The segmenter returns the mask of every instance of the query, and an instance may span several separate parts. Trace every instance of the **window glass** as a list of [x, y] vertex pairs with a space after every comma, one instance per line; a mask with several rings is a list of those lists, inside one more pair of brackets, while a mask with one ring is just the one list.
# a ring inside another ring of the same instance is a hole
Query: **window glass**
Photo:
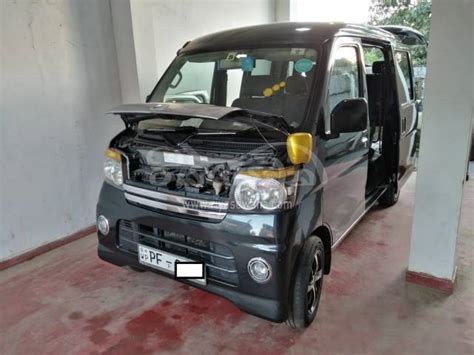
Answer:
[[299, 126], [304, 119], [317, 66], [317, 50], [310, 48], [270, 48], [240, 49], [184, 55], [178, 56], [158, 84], [149, 101], [154, 102], [165, 102], [207, 104], [236, 107], [246, 110], [266, 113], [283, 117], [287, 123], [295, 128]]
[[166, 92], [165, 102], [182, 102], [205, 103], [209, 103], [215, 63], [211, 62], [188, 62], [184, 65], [183, 65], [180, 71], [176, 73]]
[[406, 90], [408, 91], [408, 95], [412, 100], [413, 98], [413, 91], [412, 74], [409, 60], [409, 56], [407, 52], [402, 52], [398, 51], [397, 53], [396, 51], [396, 59], [399, 67], [402, 73], [403, 73], [403, 77], [406, 85]]
[[367, 70], [368, 73], [372, 73], [372, 66], [374, 62], [383, 61], [384, 61], [384, 57], [383, 52], [380, 48], [372, 47], [364, 47], [363, 50], [365, 66], [370, 70]]
[[346, 99], [355, 98], [360, 97], [359, 88], [360, 79], [359, 76], [357, 50], [355, 47], [342, 47], [337, 50], [335, 60], [329, 79], [329, 84], [327, 100], [328, 112], [330, 113], [339, 102]]

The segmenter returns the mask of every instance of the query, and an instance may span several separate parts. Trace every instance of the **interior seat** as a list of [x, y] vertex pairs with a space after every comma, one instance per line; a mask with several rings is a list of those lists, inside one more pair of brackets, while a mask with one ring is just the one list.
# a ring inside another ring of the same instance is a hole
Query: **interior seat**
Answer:
[[243, 77], [240, 97], [233, 101], [231, 107], [238, 107], [243, 109], [254, 110], [278, 115], [282, 115], [281, 103], [274, 96], [266, 97], [263, 95], [263, 91], [267, 88], [271, 87], [273, 83], [271, 75], [265, 75], [253, 76], [249, 75]]
[[287, 120], [291, 126], [296, 127], [302, 123], [307, 104], [309, 91], [307, 78], [299, 75], [292, 75], [286, 79], [285, 93], [281, 97], [282, 101], [283, 115]]
[[369, 110], [369, 117], [371, 129], [371, 141], [374, 142], [379, 140], [379, 132], [382, 125], [383, 113], [383, 81], [385, 61], [378, 61], [373, 63], [372, 68], [372, 74], [367, 74], [366, 79], [368, 92]]
[[383, 160], [379, 159], [382, 155], [382, 141], [383, 127], [384, 87], [385, 61], [378, 61], [373, 63], [372, 68], [372, 74], [367, 74], [366, 77], [368, 96], [369, 105], [370, 139], [371, 145], [369, 151], [369, 166], [372, 178], [376, 176], [384, 176], [377, 172], [383, 171]]

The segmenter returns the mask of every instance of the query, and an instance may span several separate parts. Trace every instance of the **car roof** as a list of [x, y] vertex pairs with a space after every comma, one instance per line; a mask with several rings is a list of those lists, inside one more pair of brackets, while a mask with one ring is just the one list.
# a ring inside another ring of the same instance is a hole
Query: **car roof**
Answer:
[[265, 47], [278, 46], [295, 46], [299, 45], [312, 46], [318, 46], [330, 38], [344, 36], [360, 37], [388, 41], [401, 45], [396, 36], [389, 32], [374, 26], [333, 22], [327, 23], [303, 22], [282, 22], [268, 24], [251, 26], [227, 30], [203, 36], [186, 43], [178, 53], [192, 53], [231, 49], [248, 49], [265, 46]]

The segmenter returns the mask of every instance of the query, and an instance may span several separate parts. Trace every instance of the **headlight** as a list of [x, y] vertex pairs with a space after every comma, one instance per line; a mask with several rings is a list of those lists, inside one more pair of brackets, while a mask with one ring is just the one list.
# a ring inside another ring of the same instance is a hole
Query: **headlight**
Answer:
[[105, 180], [117, 186], [121, 186], [123, 183], [122, 159], [121, 155], [116, 151], [109, 149], [105, 152], [104, 169]]
[[[238, 208], [248, 211], [257, 209], [259, 207], [265, 210], [275, 210], [281, 208], [288, 199], [294, 200], [295, 196], [295, 186], [297, 179], [295, 179], [295, 171], [288, 181], [288, 176], [282, 178], [286, 181], [279, 181], [275, 178], [267, 177], [268, 175], [259, 172], [257, 176], [248, 175], [249, 172], [244, 172], [236, 176], [234, 183], [233, 197]], [[254, 174], [254, 171], [249, 173]]]
[[257, 184], [257, 190], [260, 196], [260, 204], [262, 208], [269, 210], [274, 210], [281, 207], [286, 199], [287, 193], [285, 187], [281, 183], [276, 180], [272, 179], [266, 179], [260, 180]]
[[259, 194], [257, 190], [257, 179], [253, 178], [251, 178], [240, 181], [237, 186], [234, 193], [234, 197], [236, 202], [239, 207], [245, 210], [252, 210], [258, 207], [259, 201], [260, 203], [260, 198]]

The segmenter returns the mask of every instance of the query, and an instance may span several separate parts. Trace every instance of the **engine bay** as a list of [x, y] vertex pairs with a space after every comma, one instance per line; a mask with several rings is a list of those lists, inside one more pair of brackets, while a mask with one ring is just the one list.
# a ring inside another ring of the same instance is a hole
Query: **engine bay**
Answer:
[[158, 167], [144, 166], [132, 171], [130, 177], [132, 181], [148, 184], [156, 187], [173, 191], [179, 191], [197, 194], [202, 194], [218, 196], [228, 196], [230, 191], [233, 176], [236, 172], [232, 170], [226, 162], [205, 167]]
[[215, 200], [225, 199], [229, 197], [234, 177], [240, 169], [259, 166], [264, 167], [281, 166], [282, 156], [286, 157], [285, 143], [269, 145], [266, 141], [259, 141], [252, 143], [245, 141], [206, 139], [189, 140], [185, 145], [178, 147], [163, 140], [158, 135], [148, 139], [136, 134], [125, 134], [114, 142], [114, 146], [127, 156], [127, 173], [125, 178], [126, 182], [162, 191]]

